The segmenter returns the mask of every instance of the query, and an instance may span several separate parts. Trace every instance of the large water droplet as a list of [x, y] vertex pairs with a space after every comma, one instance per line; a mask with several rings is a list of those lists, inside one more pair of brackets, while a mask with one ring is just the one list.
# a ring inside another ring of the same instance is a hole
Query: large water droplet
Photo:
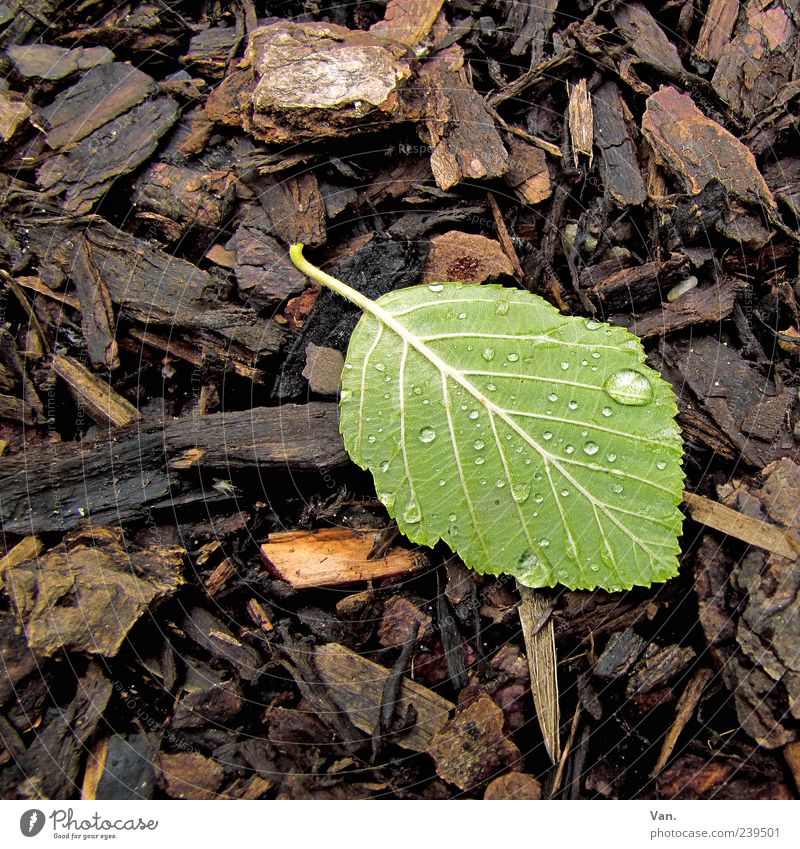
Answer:
[[490, 382], [486, 384], [486, 387], [487, 391], [492, 392], [496, 391], [496, 387], [497, 388], [495, 384]]
[[483, 465], [485, 461], [485, 457], [479, 456], [474, 461], [476, 465]]
[[595, 330], [601, 327], [602, 323], [594, 319], [590, 319], [586, 321], [586, 328], [590, 330]]
[[510, 362], [517, 362], [519, 359], [519, 355], [516, 353], [511, 352], [507, 356], [507, 360]]
[[567, 444], [564, 449], [566, 454], [570, 455], [575, 452], [574, 451], [574, 446]]
[[612, 485], [612, 491], [616, 494], [621, 494], [623, 491], [623, 486], [620, 484], [616, 484]]
[[496, 487], [499, 488], [504, 488], [505, 486], [505, 482], [501, 480], [498, 480], [496, 483]]
[[534, 500], [537, 504], [541, 504], [543, 501], [543, 495], [539, 493], [538, 493], [534, 496]]
[[376, 436], [374, 435], [369, 435], [367, 438], [368, 443], [373, 444], [376, 442]]
[[556, 393], [550, 393], [548, 396], [548, 400], [552, 402], [556, 402], [558, 399], [558, 397]]
[[579, 403], [573, 400], [568, 403], [569, 410], [573, 410], [577, 409]]
[[603, 388], [610, 397], [618, 403], [625, 405], [642, 406], [651, 402], [653, 398], [653, 389], [648, 379], [642, 373], [627, 369], [623, 369], [610, 376], [606, 381]]
[[495, 311], [497, 315], [503, 316], [508, 314], [510, 306], [509, 302], [506, 300], [502, 300], [497, 303]]
[[452, 523], [456, 521], [457, 517], [455, 513], [450, 513], [448, 517], [448, 521]]
[[661, 461], [657, 462], [656, 466], [658, 470], [664, 470], [666, 467], [667, 463], [664, 461]]
[[340, 404], [344, 404], [348, 402], [352, 396], [352, 390], [342, 390], [340, 396]]
[[443, 284], [430, 284], [428, 287], [431, 292], [433, 292], [437, 293], [442, 291], [444, 287]]
[[468, 415], [468, 417], [472, 420], [477, 420], [479, 416], [479, 412], [476, 410], [472, 410]]
[[583, 446], [583, 450], [587, 455], [591, 456], [597, 453], [600, 447], [595, 443], [590, 441]]
[[551, 431], [545, 431], [543, 434], [543, 438], [546, 442], [547, 441], [551, 440], [553, 435]]
[[560, 490], [560, 493], [562, 497], [566, 497], [570, 495], [570, 490], [566, 488]]
[[512, 497], [516, 502], [521, 503], [525, 502], [529, 497], [531, 488], [529, 484], [522, 483], [518, 484], [512, 484], [511, 491]]
[[591, 357], [594, 359], [598, 359], [602, 356], [601, 355], [599, 352], [595, 351], [591, 353]]
[[565, 361], [563, 361], [560, 366], [562, 371], [563, 370], [565, 371], [568, 370], [570, 366], [569, 362]]
[[482, 358], [488, 362], [492, 361], [495, 355], [495, 350], [491, 347], [487, 347], [482, 350]]
[[610, 453], [607, 455], [607, 459], [609, 463], [613, 463], [617, 460], [617, 455], [614, 453]]
[[402, 517], [405, 522], [412, 524], [418, 523], [421, 519], [421, 514], [419, 506], [415, 501], [410, 501], [404, 509]]
[[485, 443], [481, 440], [476, 440], [474, 443], [474, 448], [477, 450], [482, 450], [484, 447]]
[[383, 363], [377, 362], [374, 367], [377, 371], [382, 372], [384, 372], [386, 367]]
[[612, 416], [613, 412], [610, 407], [603, 407], [601, 412], [604, 417], [608, 417]]
[[430, 427], [423, 427], [419, 432], [419, 438], [421, 442], [426, 443], [430, 443], [434, 441], [436, 437], [436, 433], [434, 429]]
[[549, 539], [545, 538], [541, 538], [539, 541], [539, 545], [541, 548], [545, 548], [549, 547], [550, 543]]
[[380, 465], [380, 470], [385, 473], [389, 470], [390, 465], [389, 461], [383, 461]]

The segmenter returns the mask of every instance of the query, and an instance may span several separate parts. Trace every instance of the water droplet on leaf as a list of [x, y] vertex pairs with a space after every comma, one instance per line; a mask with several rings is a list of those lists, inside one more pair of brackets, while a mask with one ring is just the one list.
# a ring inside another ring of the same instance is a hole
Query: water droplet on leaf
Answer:
[[610, 397], [618, 403], [630, 406], [642, 406], [650, 403], [653, 398], [653, 389], [648, 379], [639, 372], [628, 369], [622, 369], [613, 374], [606, 381], [603, 388]]
[[436, 433], [434, 429], [430, 427], [423, 427], [419, 432], [419, 438], [421, 442], [426, 443], [430, 443], [434, 441], [436, 437]]

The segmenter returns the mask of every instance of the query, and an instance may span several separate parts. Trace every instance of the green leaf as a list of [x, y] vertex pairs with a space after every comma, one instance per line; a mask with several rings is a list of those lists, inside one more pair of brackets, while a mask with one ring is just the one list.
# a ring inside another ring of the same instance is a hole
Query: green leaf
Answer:
[[670, 578], [677, 573], [678, 536], [682, 525], [682, 443], [674, 417], [678, 411], [671, 387], [647, 365], [640, 341], [623, 328], [562, 315], [541, 297], [499, 286], [447, 283], [412, 287], [392, 292], [373, 302], [310, 265], [293, 249], [297, 266], [366, 309], [351, 338], [342, 379], [340, 427], [350, 458], [374, 475], [377, 494], [408, 539], [430, 547], [442, 539], [472, 568], [481, 573], [508, 573], [530, 588], [563, 584], [571, 588], [624, 589]]

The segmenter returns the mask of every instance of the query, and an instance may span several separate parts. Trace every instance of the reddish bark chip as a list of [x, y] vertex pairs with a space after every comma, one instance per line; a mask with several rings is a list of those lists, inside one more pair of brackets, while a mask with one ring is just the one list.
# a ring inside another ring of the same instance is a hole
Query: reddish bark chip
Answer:
[[697, 107], [691, 97], [670, 86], [663, 86], [648, 98], [642, 122], [642, 132], [654, 149], [659, 160], [670, 169], [686, 191], [697, 195], [711, 180], [716, 179], [734, 196], [744, 201], [775, 208], [776, 204], [750, 150], [719, 124], [705, 116]]

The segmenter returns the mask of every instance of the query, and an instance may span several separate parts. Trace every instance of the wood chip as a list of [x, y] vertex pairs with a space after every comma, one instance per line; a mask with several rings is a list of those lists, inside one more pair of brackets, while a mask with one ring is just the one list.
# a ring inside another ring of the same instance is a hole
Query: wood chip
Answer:
[[317, 531], [290, 531], [271, 534], [268, 542], [261, 546], [261, 553], [270, 571], [296, 589], [344, 585], [366, 581], [400, 577], [418, 571], [426, 566], [427, 560], [423, 554], [394, 546], [385, 557], [369, 560], [369, 555], [382, 533], [381, 529], [356, 531], [344, 528], [330, 528]]
[[373, 24], [370, 28], [371, 33], [380, 36], [405, 44], [410, 47], [415, 47], [427, 37], [443, 5], [443, 0], [388, 0], [383, 20]]
[[115, 178], [132, 171], [149, 158], [156, 148], [159, 140], [174, 124], [178, 116], [178, 106], [171, 98], [163, 97], [142, 103], [114, 121], [107, 123], [84, 138], [73, 148], [46, 161], [39, 169], [37, 179], [39, 185], [55, 194], [64, 193], [64, 210], [75, 215], [86, 214], [105, 193]]
[[167, 796], [173, 799], [209, 800], [217, 797], [217, 793], [222, 785], [225, 774], [222, 764], [215, 760], [210, 759], [197, 752], [181, 752], [170, 754], [162, 752], [158, 757], [158, 765], [161, 775], [161, 779]]
[[52, 80], [58, 80], [80, 70], [86, 70], [100, 64], [111, 62], [115, 55], [105, 47], [76, 48], [70, 49], [44, 44], [35, 44], [30, 46], [12, 45], [6, 51], [14, 66], [17, 73], [25, 77]]
[[492, 117], [483, 100], [470, 83], [466, 75], [463, 51], [459, 45], [451, 45], [437, 54], [423, 66], [419, 74], [421, 83], [428, 88], [424, 129], [420, 128], [420, 133], [431, 148], [430, 164], [437, 184], [441, 189], [449, 189], [465, 180], [487, 179], [502, 176], [508, 168], [508, 156]]
[[12, 92], [0, 89], [0, 140], [6, 142], [10, 140], [19, 127], [32, 114], [30, 109], [21, 96], [15, 97]]
[[301, 374], [308, 380], [310, 391], [323, 396], [336, 396], [339, 391], [344, 363], [344, 356], [339, 350], [316, 345], [310, 342], [306, 349], [306, 365]]
[[60, 148], [77, 143], [91, 133], [139, 104], [155, 91], [155, 82], [151, 77], [135, 67], [125, 63], [115, 62], [98, 66], [86, 72], [76, 84], [57, 95], [51, 104], [43, 109], [41, 114], [48, 128], [45, 142], [51, 148]]
[[675, 719], [665, 737], [657, 762], [650, 774], [652, 778], [656, 777], [665, 767], [674, 750], [680, 735], [689, 721], [706, 686], [714, 678], [714, 673], [705, 667], [696, 672], [682, 693], [676, 706]]
[[699, 110], [690, 96], [670, 86], [663, 86], [648, 98], [642, 122], [642, 131], [661, 162], [668, 166], [686, 191], [696, 195], [713, 179], [718, 180], [732, 196], [749, 203], [774, 209], [777, 204], [758, 169], [753, 154], [729, 132]]
[[784, 85], [790, 82], [794, 75], [800, 32], [788, 6], [784, 10], [779, 3], [769, 8], [760, 0], [748, 0], [734, 38], [724, 47], [711, 83], [721, 98], [746, 119], [750, 120], [770, 106]]
[[518, 138], [512, 136], [509, 140], [509, 156], [508, 169], [504, 178], [506, 182], [524, 202], [531, 204], [538, 204], [552, 196], [553, 186], [547, 162], [547, 157], [544, 151]]
[[493, 780], [488, 784], [483, 796], [484, 800], [538, 800], [542, 798], [542, 788], [540, 782], [533, 776], [520, 772], [512, 771]]
[[102, 379], [70, 356], [56, 356], [52, 358], [53, 369], [66, 383], [70, 392], [79, 408], [84, 408], [93, 421], [104, 427], [123, 427], [141, 418], [140, 414], [134, 406], [115, 391], [107, 380]]
[[699, 523], [747, 543], [788, 558], [795, 559], [800, 555], [800, 534], [743, 514], [704, 497], [684, 491], [684, 499], [692, 519]]
[[739, 12], [740, 4], [739, 0], [710, 0], [704, 16], [700, 32], [694, 50], [694, 54], [699, 60], [714, 63], [718, 62], [722, 55], [725, 47], [729, 41]]
[[507, 768], [521, 764], [522, 756], [518, 748], [504, 733], [504, 714], [488, 695], [482, 695], [435, 734], [428, 748], [428, 753], [433, 757], [438, 775], [445, 781], [453, 784], [463, 791], [474, 791], [476, 787]]
[[17, 564], [6, 570], [4, 578], [9, 595], [32, 650], [46, 657], [66, 648], [111, 657], [116, 655], [132, 626], [155, 601], [172, 593], [183, 581], [181, 576], [184, 550], [179, 547], [138, 549], [123, 541], [121, 531], [100, 527], [78, 534], [36, 559]]
[[621, 206], [643, 204], [647, 197], [647, 192], [639, 167], [635, 143], [629, 129], [631, 117], [615, 82], [606, 82], [593, 94], [594, 142], [600, 151], [601, 159], [600, 170], [606, 197]]
[[[377, 728], [384, 685], [392, 671], [364, 658], [339, 644], [328, 644], [320, 647], [314, 652], [314, 664], [332, 699], [348, 717], [354, 726], [369, 735]], [[404, 676], [401, 683], [395, 716], [408, 716], [410, 706], [416, 714], [414, 724], [390, 739], [400, 747], [419, 752], [428, 750], [437, 734], [445, 725], [455, 705], [427, 688]]]
[[569, 89], [568, 120], [574, 166], [578, 168], [581, 154], [586, 155], [590, 168], [593, 160], [593, 110], [586, 79], [582, 79]]
[[677, 50], [646, 7], [639, 2], [621, 4], [614, 12], [615, 21], [637, 56], [644, 61], [678, 74], [684, 72]]
[[499, 242], [480, 235], [469, 234], [458, 231], [450, 231], [432, 239], [430, 252], [426, 261], [420, 283], [427, 284], [437, 282], [483, 283], [500, 275], [514, 276], [514, 267]]

